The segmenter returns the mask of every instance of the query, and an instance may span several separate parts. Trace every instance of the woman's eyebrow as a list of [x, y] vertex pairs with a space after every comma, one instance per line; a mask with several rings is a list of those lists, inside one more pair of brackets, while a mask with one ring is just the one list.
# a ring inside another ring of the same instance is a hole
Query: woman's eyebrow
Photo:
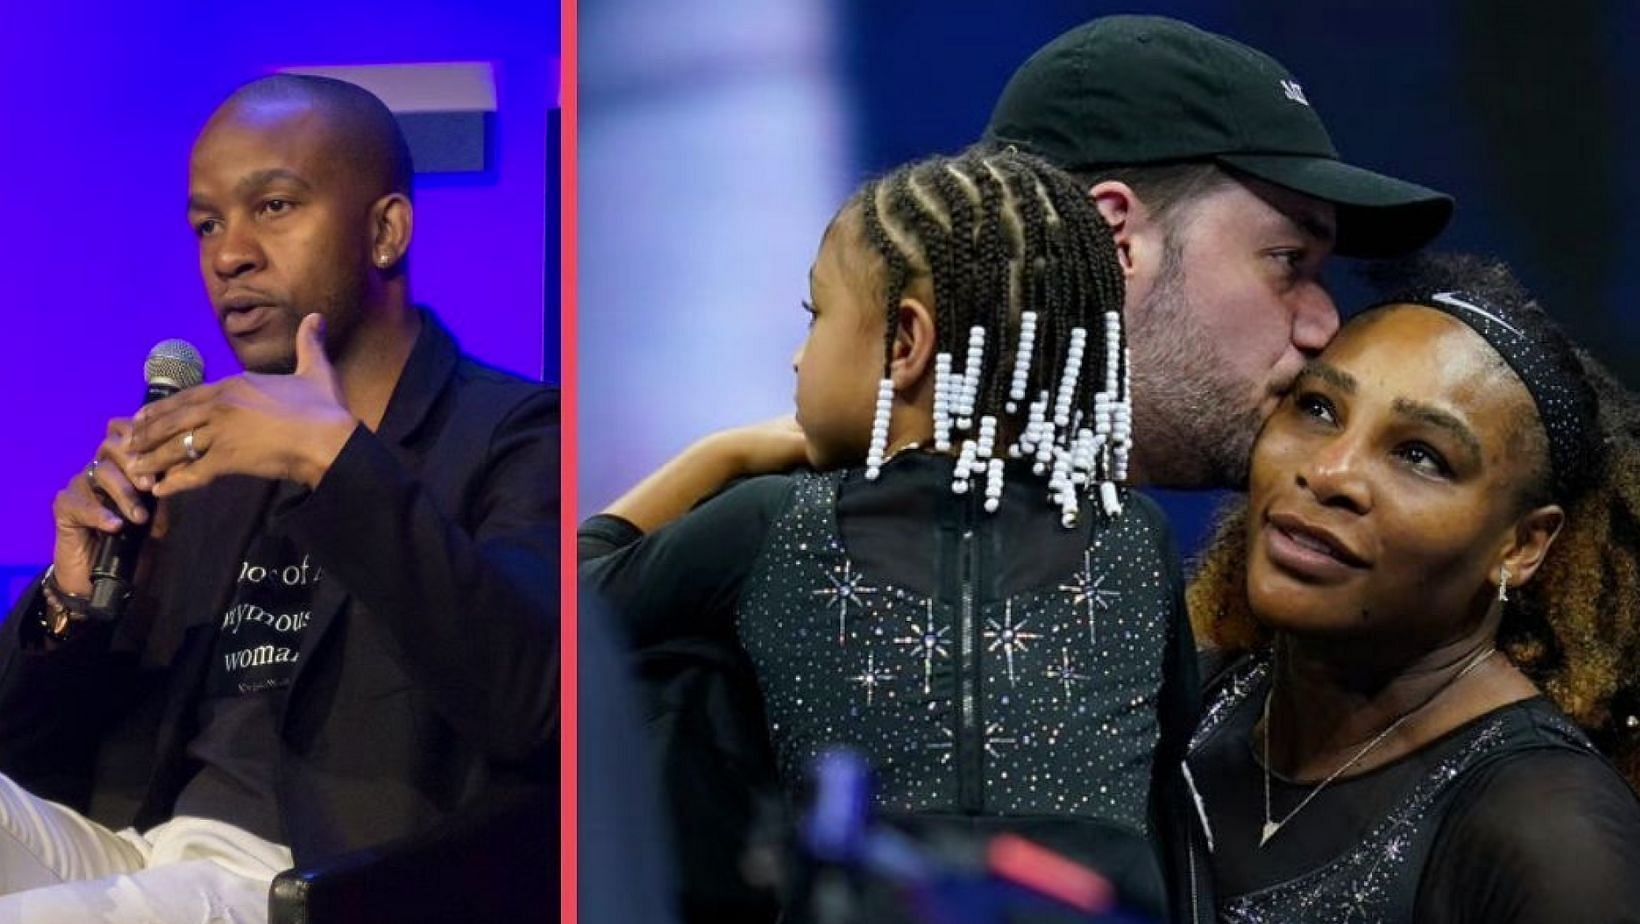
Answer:
[[[1394, 411], [1401, 415], [1446, 431], [1459, 441], [1477, 464], [1483, 455], [1480, 442], [1471, 429], [1457, 416], [1438, 407], [1404, 398], [1396, 398], [1392, 405]], [[1295, 385], [1307, 379], [1318, 379], [1346, 395], [1354, 395], [1358, 388], [1357, 380], [1349, 373], [1318, 359], [1311, 359], [1295, 379]]]
[[1353, 395], [1357, 389], [1356, 379], [1348, 373], [1318, 359], [1311, 359], [1300, 372], [1295, 381], [1302, 381], [1307, 378], [1317, 378], [1348, 395]]
[[1479, 441], [1470, 428], [1454, 415], [1437, 407], [1403, 398], [1397, 398], [1392, 406], [1397, 413], [1446, 431], [1463, 444], [1477, 463], [1483, 454]]

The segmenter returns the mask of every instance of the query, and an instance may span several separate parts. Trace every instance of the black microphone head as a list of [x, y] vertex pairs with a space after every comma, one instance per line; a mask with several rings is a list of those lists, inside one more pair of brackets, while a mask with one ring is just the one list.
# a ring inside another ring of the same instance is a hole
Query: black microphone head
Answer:
[[202, 356], [192, 344], [182, 339], [169, 339], [156, 344], [150, 352], [145, 363], [144, 372], [145, 382], [151, 388], [179, 390], [199, 385], [204, 381], [205, 370]]

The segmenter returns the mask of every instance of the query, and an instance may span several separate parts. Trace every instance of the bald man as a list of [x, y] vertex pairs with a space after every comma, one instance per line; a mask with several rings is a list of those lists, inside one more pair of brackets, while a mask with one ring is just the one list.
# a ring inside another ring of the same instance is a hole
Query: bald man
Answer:
[[[557, 393], [464, 358], [435, 316], [410, 302], [409, 258], [414, 222], [409, 155], [392, 114], [370, 94], [343, 81], [282, 75], [246, 85], [216, 111], [193, 147], [187, 204], [209, 300], [245, 374], [187, 390], [111, 423], [92, 464], [56, 497], [53, 565], [4, 623], [0, 651], [0, 920], [265, 920], [269, 880], [281, 870], [420, 831], [500, 790], [545, 786], [556, 762], [558, 438]], [[112, 625], [86, 616], [97, 538], [135, 524], [152, 528], [127, 614]], [[150, 524], [142, 495], [158, 502]]]

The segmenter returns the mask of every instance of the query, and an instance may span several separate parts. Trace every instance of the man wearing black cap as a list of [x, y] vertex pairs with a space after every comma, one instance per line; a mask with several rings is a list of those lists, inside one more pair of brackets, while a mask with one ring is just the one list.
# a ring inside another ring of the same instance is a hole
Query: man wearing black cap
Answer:
[[[1341, 164], [1298, 83], [1276, 63], [1249, 48], [1169, 20], [1118, 16], [1083, 26], [1045, 47], [1014, 76], [996, 109], [986, 136], [993, 143], [1027, 150], [1079, 175], [1113, 228], [1126, 277], [1135, 410], [1134, 475], [1151, 484], [1191, 487], [1241, 484], [1254, 434], [1309, 355], [1319, 351], [1338, 328], [1337, 310], [1320, 283], [1320, 266], [1335, 248], [1362, 256], [1418, 247], [1445, 225], [1452, 203], [1437, 193]], [[736, 861], [750, 807], [744, 791], [768, 766], [763, 716], [731, 715], [757, 702], [756, 685], [725, 656], [646, 652], [646, 680], [667, 686], [655, 701], [670, 797], [689, 848], [679, 854], [686, 920], [768, 920], [756, 897], [748, 895]], [[1188, 868], [1173, 868], [1168, 885], [1173, 912], [1211, 915], [1212, 903]], [[1177, 797], [1156, 800], [1151, 832], [1166, 840], [1180, 838], [1191, 808]], [[1107, 869], [1133, 907], [1162, 900], [1131, 888], [1151, 878], [1142, 859]], [[672, 477], [656, 482], [677, 516], [717, 481], [713, 474], [683, 490]], [[609, 554], [608, 538], [596, 527], [582, 532], [583, 561]], [[1154, 764], [1165, 774], [1177, 773], [1181, 754], [1159, 750]], [[1179, 685], [1194, 690], [1192, 661]]]
[[1135, 413], [1134, 475], [1140, 482], [1167, 487], [1238, 487], [1244, 482], [1253, 437], [1302, 366], [1336, 331], [1339, 317], [1319, 275], [1329, 254], [1379, 258], [1416, 250], [1440, 232], [1450, 218], [1453, 200], [1438, 192], [1343, 163], [1299, 82], [1275, 60], [1257, 50], [1180, 22], [1158, 17], [1110, 16], [1079, 26], [1042, 47], [1011, 77], [986, 128], [986, 141], [1036, 154], [1082, 178], [1115, 234], [1126, 277]]
[[[984, 141], [1040, 156], [1081, 178], [1113, 230], [1125, 277], [1134, 412], [1133, 481], [1174, 488], [1242, 487], [1256, 433], [1302, 368], [1334, 336], [1340, 320], [1321, 279], [1322, 266], [1333, 252], [1352, 257], [1391, 257], [1423, 247], [1446, 226], [1454, 203], [1442, 193], [1343, 163], [1299, 82], [1272, 57], [1234, 41], [1160, 16], [1112, 16], [1081, 25], [1043, 46], [1014, 73], [994, 108]], [[1175, 916], [1211, 915], [1210, 883], [1168, 849]], [[1177, 845], [1187, 834], [1189, 808], [1176, 790], [1154, 820], [1158, 836]], [[1182, 755], [1157, 753], [1157, 767], [1176, 767]]]

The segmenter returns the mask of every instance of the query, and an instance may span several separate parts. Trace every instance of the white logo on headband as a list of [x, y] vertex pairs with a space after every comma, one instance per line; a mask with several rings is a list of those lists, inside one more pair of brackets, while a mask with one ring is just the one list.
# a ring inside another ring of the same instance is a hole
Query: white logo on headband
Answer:
[[1281, 83], [1286, 98], [1304, 105], [1310, 106], [1303, 92], [1302, 88], [1296, 81], [1286, 80], [1282, 80]]
[[1440, 292], [1431, 296], [1432, 300], [1481, 316], [1512, 332], [1517, 336], [1524, 337], [1523, 333], [1515, 327], [1496, 315], [1475, 305], [1457, 298], [1455, 292]]

